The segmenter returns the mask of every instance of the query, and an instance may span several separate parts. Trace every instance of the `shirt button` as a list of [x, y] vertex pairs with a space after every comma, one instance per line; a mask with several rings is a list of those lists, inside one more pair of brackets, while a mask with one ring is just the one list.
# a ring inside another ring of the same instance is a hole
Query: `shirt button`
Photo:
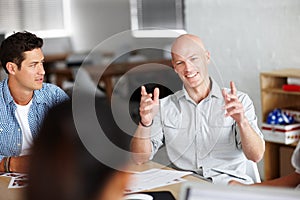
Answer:
[[20, 129], [17, 130], [20, 131]]
[[17, 145], [19, 146], [22, 145], [18, 143]]

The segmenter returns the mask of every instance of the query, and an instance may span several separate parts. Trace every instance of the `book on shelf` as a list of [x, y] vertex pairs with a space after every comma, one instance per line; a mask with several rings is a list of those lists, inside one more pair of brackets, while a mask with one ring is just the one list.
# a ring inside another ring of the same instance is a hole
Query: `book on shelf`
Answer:
[[300, 85], [292, 84], [284, 84], [282, 87], [283, 90], [285, 91], [300, 92]]

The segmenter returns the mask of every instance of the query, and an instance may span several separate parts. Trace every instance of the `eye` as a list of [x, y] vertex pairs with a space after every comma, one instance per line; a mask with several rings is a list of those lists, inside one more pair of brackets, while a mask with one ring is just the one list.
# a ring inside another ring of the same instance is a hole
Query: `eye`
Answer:
[[31, 68], [36, 68], [38, 64], [39, 63], [33, 63], [28, 66]]
[[174, 64], [176, 64], [176, 66], [178, 66], [182, 64], [184, 62], [180, 61], [178, 61]]
[[199, 58], [197, 56], [193, 56], [193, 58], [192, 56], [190, 60], [193, 61], [197, 60]]

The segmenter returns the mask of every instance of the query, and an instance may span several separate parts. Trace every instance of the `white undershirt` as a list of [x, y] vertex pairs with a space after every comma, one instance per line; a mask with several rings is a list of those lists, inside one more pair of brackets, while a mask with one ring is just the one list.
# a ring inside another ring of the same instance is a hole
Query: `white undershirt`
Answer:
[[31, 131], [29, 126], [28, 119], [28, 115], [30, 107], [31, 103], [32, 105], [32, 100], [26, 105], [25, 106], [16, 104], [17, 108], [15, 112], [15, 115], [21, 128], [22, 132], [22, 148], [20, 156], [29, 154], [29, 150], [31, 146], [33, 140]]

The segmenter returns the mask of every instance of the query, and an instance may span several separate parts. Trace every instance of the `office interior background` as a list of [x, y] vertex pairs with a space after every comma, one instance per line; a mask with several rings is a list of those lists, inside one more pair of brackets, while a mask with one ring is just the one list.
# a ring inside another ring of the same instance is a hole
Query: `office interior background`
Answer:
[[[259, 76], [261, 72], [277, 69], [292, 68], [300, 68], [300, 1], [296, 0], [254, 0], [250, 1], [244, 0], [184, 0], [184, 16], [185, 28], [188, 33], [195, 34], [201, 37], [210, 53], [213, 61], [211, 75], [221, 80], [224, 87], [229, 87], [229, 80], [234, 81], [238, 89], [249, 94], [254, 103], [259, 123], [262, 123], [261, 108], [260, 83]], [[44, 55], [68, 52], [79, 53], [86, 53], [91, 51], [100, 44], [115, 35], [131, 29], [130, 0], [53, 0], [53, 5], [62, 1], [67, 7], [62, 14], [55, 10], [60, 8], [53, 6], [49, 12], [44, 11], [39, 13], [32, 12], [33, 18], [39, 18], [41, 22], [40, 27], [43, 28], [43, 21], [48, 19], [47, 23], [61, 20], [61, 28], [66, 32], [51, 35], [43, 32], [36, 32], [45, 38]], [[169, 46], [175, 38], [136, 38], [129, 35], [121, 41], [112, 42], [104, 48], [107, 52], [100, 53], [117, 53], [122, 49], [144, 46], [154, 46], [164, 48]], [[12, 26], [18, 23], [18, 19], [14, 18], [13, 7], [20, 4], [20, 0], [10, 0], [9, 7], [1, 6], [5, 1], [0, 0], [0, 24], [7, 23], [11, 26], [9, 30], [4, 26], [0, 26], [0, 31], [8, 34], [16, 29]], [[261, 176], [264, 176], [262, 168], [263, 162], [259, 164]], [[26, 1], [33, 4], [43, 0]], [[35, 8], [28, 6], [29, 10]], [[31, 32], [30, 27], [25, 28]], [[18, 9], [23, 9], [17, 6]]]

